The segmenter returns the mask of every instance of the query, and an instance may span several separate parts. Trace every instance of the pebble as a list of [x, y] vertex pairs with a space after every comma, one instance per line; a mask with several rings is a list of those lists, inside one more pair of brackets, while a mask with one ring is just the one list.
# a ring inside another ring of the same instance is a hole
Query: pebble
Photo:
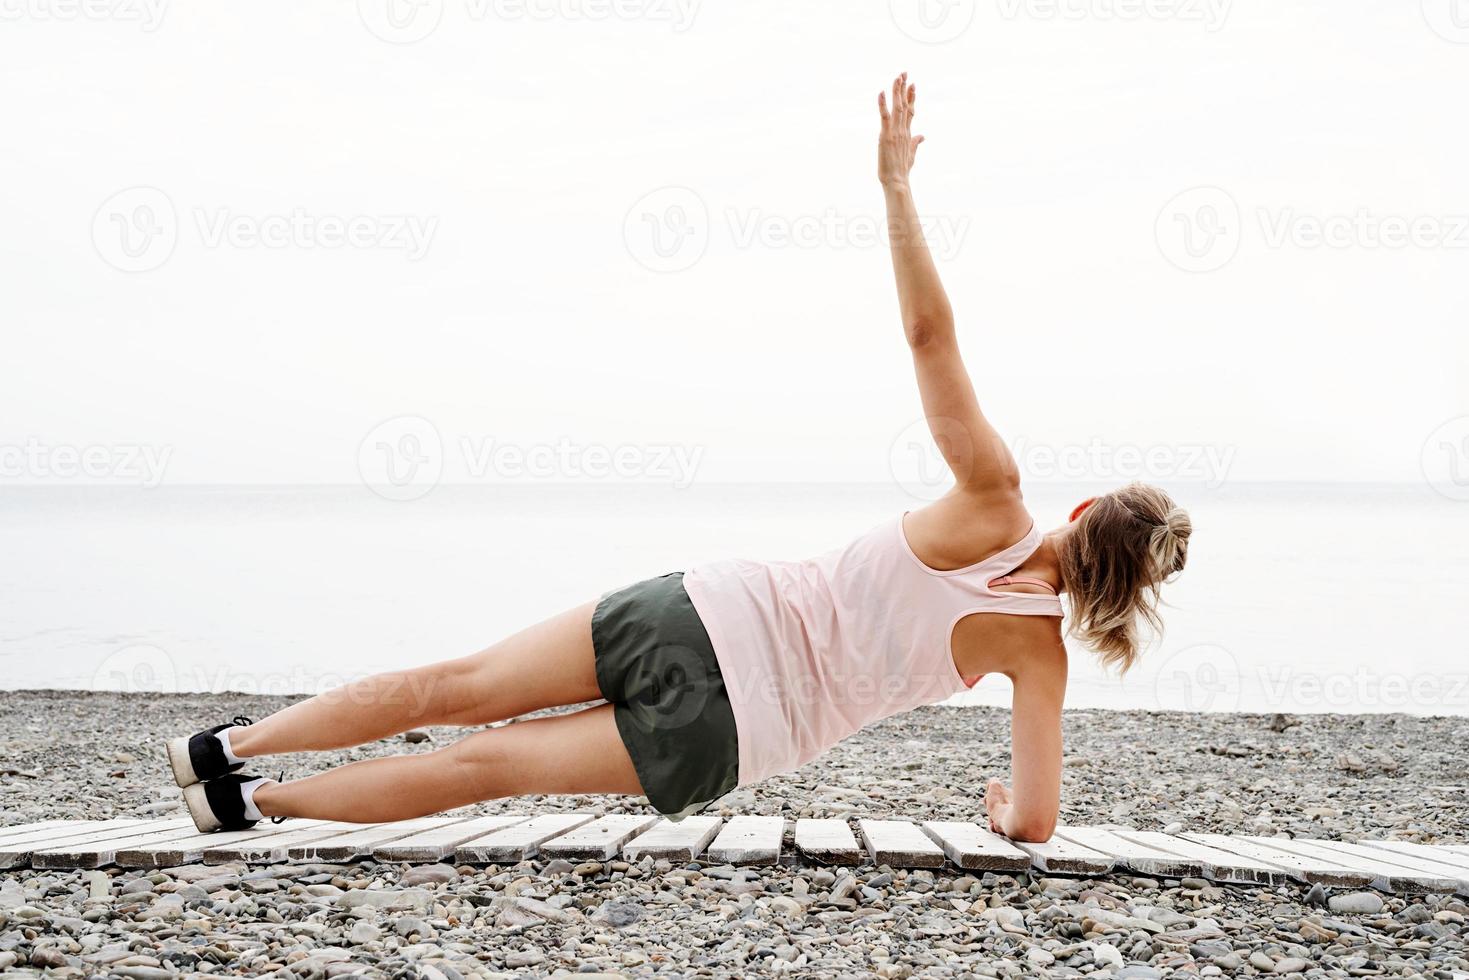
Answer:
[[[487, 980], [520, 976], [736, 976], [949, 978], [1153, 978], [1305, 975], [1310, 980], [1469, 975], [1469, 906], [1463, 897], [1433, 894], [1405, 898], [1371, 894], [1373, 911], [1340, 906], [1351, 894], [1292, 884], [1269, 888], [1115, 875], [1093, 879], [862, 867], [742, 868], [708, 862], [535, 860], [487, 867], [361, 863], [258, 866], [192, 866], [155, 871], [0, 871], [0, 974], [175, 980], [184, 976], [419, 977], [423, 980]], [[1427, 790], [1461, 768], [1462, 719], [1309, 715], [1275, 735], [1260, 717], [1069, 711], [1063, 821], [1230, 833], [1267, 825], [1271, 834], [1339, 839], [1469, 840], [1469, 818], [1458, 795]], [[94, 694], [7, 692], [0, 797], [6, 822], [129, 815], [150, 804], [178, 805], [164, 768], [139, 732], [195, 730], [200, 716], [265, 715], [288, 699], [186, 695], [144, 699]], [[933, 708], [890, 719], [861, 732], [806, 768], [733, 793], [710, 809], [770, 814], [983, 820], [965, 779], [977, 764], [1006, 778], [1009, 712], [984, 708]], [[536, 798], [488, 804], [475, 812], [646, 812], [640, 800], [589, 796]], [[310, 767], [405, 751], [395, 737], [350, 751], [313, 754]], [[83, 764], [68, 770], [51, 764], [59, 718]], [[1344, 752], [1367, 768], [1336, 780], [1321, 779]], [[435, 727], [428, 739], [443, 745], [459, 733]], [[1117, 744], [1146, 745], [1146, 752], [1117, 753]]]
[[400, 884], [405, 887], [433, 884], [442, 884], [454, 881], [458, 876], [457, 870], [453, 867], [441, 864], [416, 866], [411, 868], [403, 874], [400, 880]]
[[1333, 912], [1339, 914], [1368, 915], [1374, 915], [1380, 912], [1384, 906], [1384, 900], [1379, 894], [1368, 892], [1358, 892], [1332, 896], [1328, 901], [1328, 908]]

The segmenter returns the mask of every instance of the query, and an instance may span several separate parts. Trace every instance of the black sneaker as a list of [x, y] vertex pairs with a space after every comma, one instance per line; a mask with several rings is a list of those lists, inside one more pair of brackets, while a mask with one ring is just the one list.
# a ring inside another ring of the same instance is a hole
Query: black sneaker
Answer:
[[241, 769], [244, 763], [231, 764], [227, 761], [222, 743], [216, 734], [228, 728], [252, 724], [249, 718], [238, 716], [230, 723], [215, 726], [192, 736], [172, 739], [166, 745], [168, 759], [177, 784], [181, 787], [187, 787], [201, 782], [218, 778]]
[[195, 783], [184, 788], [183, 797], [193, 821], [201, 833], [243, 830], [253, 827], [257, 821], [246, 819], [244, 799], [240, 786], [259, 777], [241, 774], [227, 774], [205, 782]]

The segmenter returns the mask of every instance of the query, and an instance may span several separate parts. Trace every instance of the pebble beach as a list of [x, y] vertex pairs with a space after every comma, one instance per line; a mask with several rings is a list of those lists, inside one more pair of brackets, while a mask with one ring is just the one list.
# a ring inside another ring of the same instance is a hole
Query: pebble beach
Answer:
[[[0, 871], [0, 975], [158, 979], [193, 974], [314, 978], [352, 975], [439, 978], [562, 975], [640, 976], [963, 977], [1429, 976], [1452, 980], [1469, 973], [1469, 903], [1444, 894], [1406, 897], [1293, 886], [1269, 888], [1123, 876], [1093, 879], [805, 865], [753, 868], [647, 860], [640, 863], [533, 860], [512, 866], [382, 865], [193, 866], [152, 871]], [[1067, 713], [1062, 822], [1341, 839], [1394, 838], [1431, 843], [1469, 841], [1469, 719], [1376, 715], [1267, 715], [1073, 711]], [[174, 815], [182, 804], [161, 756], [160, 740], [241, 714], [261, 718], [288, 701], [239, 695], [150, 695], [62, 692], [0, 693], [0, 821]], [[982, 820], [982, 787], [990, 776], [1008, 779], [1008, 711], [934, 706], [872, 726], [801, 770], [731, 794], [710, 812]], [[439, 748], [463, 733], [434, 727], [350, 750], [270, 760], [291, 778], [354, 759]], [[478, 811], [645, 810], [640, 798], [548, 797], [483, 803]]]

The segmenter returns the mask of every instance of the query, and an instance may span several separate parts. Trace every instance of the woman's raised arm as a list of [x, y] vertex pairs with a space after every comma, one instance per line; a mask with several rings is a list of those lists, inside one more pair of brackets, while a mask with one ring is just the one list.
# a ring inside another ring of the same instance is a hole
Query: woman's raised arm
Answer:
[[879, 179], [885, 191], [890, 245], [904, 332], [912, 353], [923, 407], [932, 435], [962, 490], [982, 492], [1018, 486], [1018, 471], [1010, 452], [981, 411], [959, 351], [952, 310], [925, 239], [910, 187], [910, 175], [918, 147], [925, 137], [911, 135], [917, 87], [908, 82], [906, 72], [893, 81], [890, 106], [887, 92], [878, 95], [881, 124], [879, 147]]

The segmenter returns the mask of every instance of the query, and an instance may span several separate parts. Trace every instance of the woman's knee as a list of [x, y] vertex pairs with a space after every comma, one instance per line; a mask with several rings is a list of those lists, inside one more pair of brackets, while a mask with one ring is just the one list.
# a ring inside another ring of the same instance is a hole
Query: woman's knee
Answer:
[[515, 793], [510, 784], [515, 768], [510, 747], [499, 730], [479, 733], [462, 739], [432, 754], [440, 756], [458, 784], [472, 791], [476, 799], [485, 800], [503, 797]]

